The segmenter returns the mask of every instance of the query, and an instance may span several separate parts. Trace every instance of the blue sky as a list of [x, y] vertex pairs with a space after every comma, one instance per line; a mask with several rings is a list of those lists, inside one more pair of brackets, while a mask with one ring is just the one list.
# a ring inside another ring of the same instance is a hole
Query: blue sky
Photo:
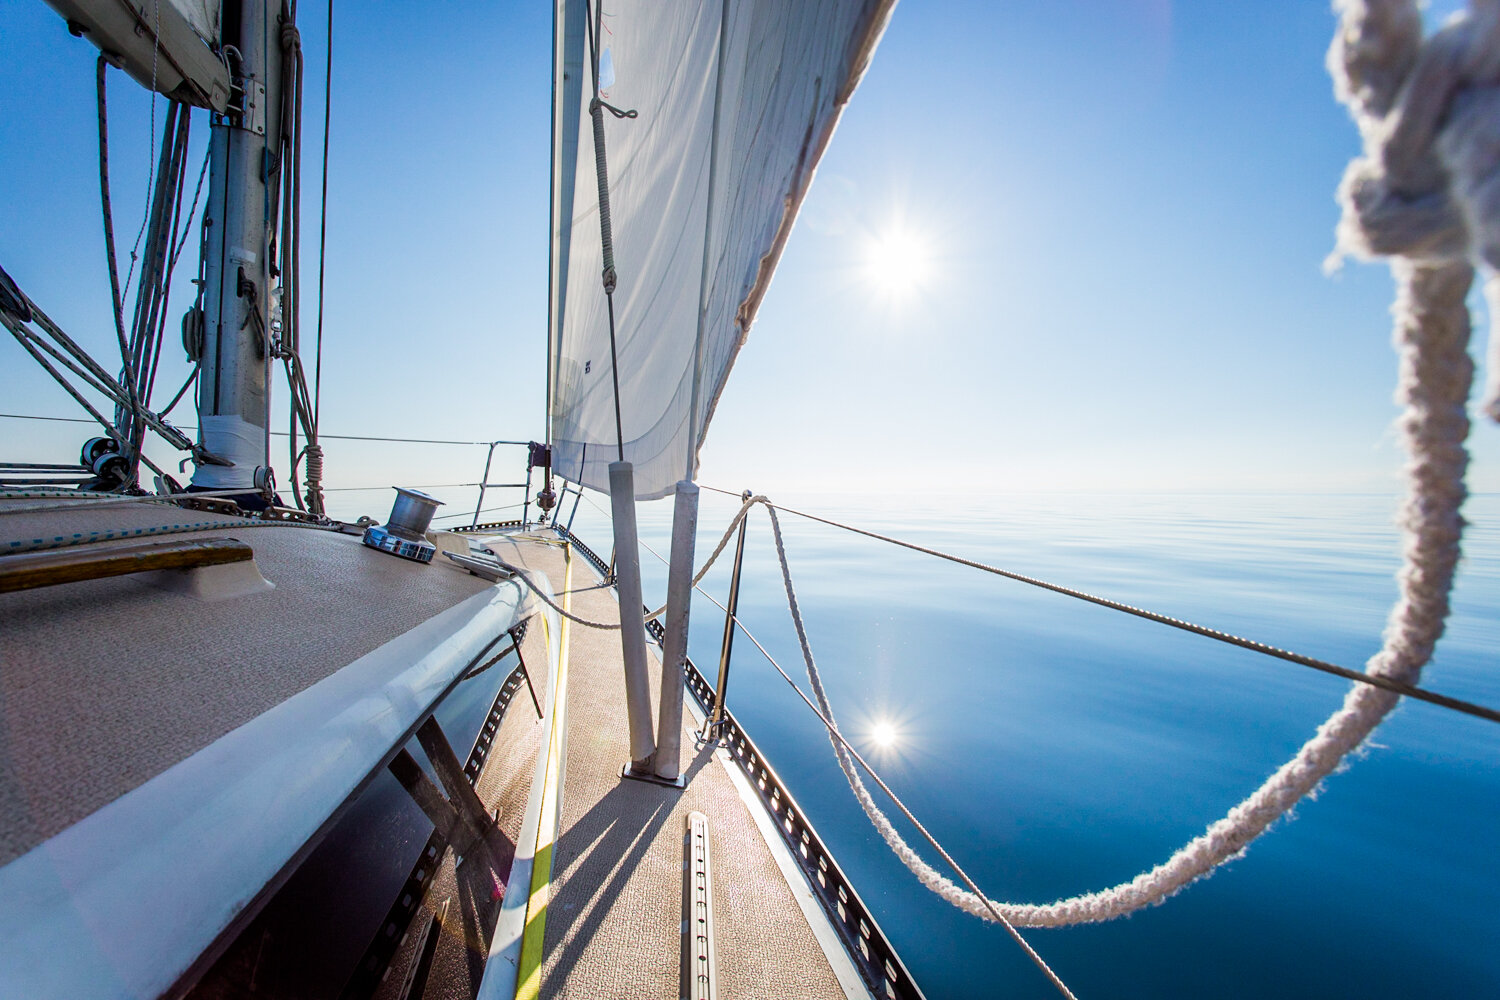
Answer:
[[[1399, 459], [1391, 432], [1395, 362], [1389, 335], [1390, 280], [1384, 266], [1351, 263], [1333, 277], [1322, 272], [1337, 215], [1332, 192], [1358, 141], [1322, 67], [1334, 17], [1317, 1], [1171, 3], [1164, 0], [901, 4], [835, 139], [707, 437], [701, 481], [766, 490], [1200, 490], [1395, 490]], [[542, 432], [549, 122], [550, 8], [535, 4], [341, 5], [336, 28], [323, 421], [325, 431], [469, 438], [538, 436]], [[73, 335], [105, 357], [113, 344], [98, 216], [92, 50], [37, 0], [0, 0], [0, 183], [8, 195], [0, 262]], [[142, 211], [150, 100], [118, 73], [110, 77], [116, 225], [127, 250]], [[470, 450], [330, 448], [331, 485], [384, 484], [390, 463], [412, 470], [406, 481], [472, 481], [480, 457]], [[0, 345], [0, 411], [74, 415], [73, 406], [9, 342]], [[885, 295], [893, 280], [866, 265], [870, 243], [895, 230], [925, 250], [927, 277], [912, 294]], [[66, 458], [84, 429], [1, 423], [9, 451], [22, 458]], [[307, 2], [301, 15], [309, 57], [307, 135], [321, 130], [322, 10]], [[1474, 487], [1497, 490], [1494, 427], [1476, 425]], [[381, 377], [393, 362], [424, 374], [428, 388], [396, 396]], [[188, 369], [171, 343], [161, 383], [174, 389]], [[311, 329], [315, 256], [308, 250], [304, 324]], [[305, 176], [316, 178], [317, 145], [309, 141]], [[308, 181], [307, 217], [316, 219], [316, 184]]]

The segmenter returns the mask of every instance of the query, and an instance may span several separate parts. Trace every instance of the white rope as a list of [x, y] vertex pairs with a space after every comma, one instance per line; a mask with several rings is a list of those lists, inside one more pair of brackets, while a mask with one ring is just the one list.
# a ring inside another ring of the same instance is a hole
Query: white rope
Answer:
[[[1400, 360], [1399, 399], [1406, 407], [1399, 424], [1410, 458], [1406, 471], [1411, 490], [1401, 512], [1404, 564], [1398, 575], [1400, 597], [1389, 616], [1382, 650], [1367, 663], [1367, 673], [1415, 684], [1444, 628], [1452, 579], [1460, 552], [1468, 422], [1465, 405], [1473, 374], [1467, 351], [1469, 319], [1464, 300], [1473, 274], [1463, 256], [1473, 253], [1488, 267], [1492, 321], [1500, 298], [1495, 273], [1500, 261], [1500, 88], [1480, 86], [1500, 78], [1500, 0], [1476, 0], [1472, 16], [1451, 23], [1423, 45], [1419, 12], [1411, 0], [1338, 0], [1342, 23], [1329, 58], [1341, 98], [1349, 104], [1365, 138], [1366, 156], [1352, 165], [1340, 193], [1347, 211], [1339, 233], [1342, 250], [1391, 256], [1399, 292], [1393, 309]], [[1244, 851], [1248, 845], [1323, 781], [1400, 702], [1397, 694], [1358, 683], [1310, 741], [1247, 799], [1160, 865], [1121, 885], [1041, 905], [994, 902], [956, 885], [925, 862], [902, 838], [866, 789], [846, 749], [829, 733], [839, 764], [862, 807], [888, 845], [925, 886], [967, 913], [1017, 926], [1060, 926], [1112, 919], [1165, 899]], [[815, 696], [830, 724], [834, 719], [805, 634], [773, 508], [772, 521], [790, 608]], [[1500, 415], [1493, 395], [1488, 405], [1492, 415]]]
[[1335, 0], [1342, 21], [1327, 59], [1339, 98], [1348, 106], [1365, 142], [1365, 154], [1350, 162], [1338, 194], [1344, 211], [1333, 265], [1347, 253], [1362, 258], [1399, 257], [1418, 265], [1458, 265], [1466, 261], [1484, 270], [1490, 326], [1487, 382], [1481, 407], [1491, 419], [1500, 420], [1500, 4], [1493, 0], [1471, 0], [1469, 12], [1454, 18], [1424, 42], [1419, 8], [1413, 0]]
[[[744, 498], [742, 506], [723, 533], [714, 550], [692, 579], [690, 586], [696, 588], [725, 549], [730, 538], [747, 515], [750, 508], [757, 504], [766, 504], [768, 509], [772, 509], [766, 495], [758, 495]], [[648, 622], [659, 617], [666, 612], [666, 604], [644, 616]]]
[[819, 710], [839, 763], [863, 809], [891, 848], [928, 888], [948, 898], [941, 886], [974, 900], [987, 919], [999, 922], [1061, 994], [1071, 1000], [1077, 998], [1039, 954], [1018, 932], [999, 904], [978, 895], [977, 887], [951, 857], [872, 771], [872, 775], [908, 818], [974, 891], [962, 890], [930, 867], [905, 842], [873, 799], [856, 770], [854, 757], [838, 729], [811, 650], [790, 574], [776, 508], [762, 497], [746, 500], [742, 513], [754, 502], [764, 502], [771, 520], [774, 539], [790, 610]]

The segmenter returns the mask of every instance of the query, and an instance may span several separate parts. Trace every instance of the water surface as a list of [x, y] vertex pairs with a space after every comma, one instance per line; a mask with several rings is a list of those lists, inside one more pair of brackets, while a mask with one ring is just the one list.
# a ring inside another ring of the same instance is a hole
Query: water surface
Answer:
[[[1115, 884], [1159, 863], [1257, 787], [1341, 704], [1343, 680], [783, 514], [789, 559], [814, 650], [839, 721], [906, 802], [992, 896], [1035, 903]], [[1363, 754], [1238, 859], [1162, 905], [1104, 925], [1027, 932], [1034, 945], [1081, 997], [1451, 997], [1500, 994], [1500, 950], [1495, 949], [1500, 803], [1500, 726], [1423, 703], [1400, 706]], [[1391, 496], [1019, 496], [969, 498], [781, 497], [785, 504], [1357, 668], [1378, 648], [1400, 558]], [[891, 855], [856, 805], [817, 722], [749, 642], [737, 642], [729, 704], [781, 773], [929, 997], [1056, 995], [1000, 929], [954, 910], [921, 887]], [[1464, 508], [1470, 522], [1450, 626], [1422, 682], [1454, 696], [1499, 705], [1500, 496], [1479, 496]], [[740, 617], [805, 689], [806, 681], [764, 512], [756, 512], [748, 538]], [[694, 608], [691, 654], [707, 674], [717, 665], [723, 614], [700, 597]], [[705, 490], [698, 549], [702, 561], [737, 505]], [[670, 504], [641, 506], [643, 540], [665, 555]], [[611, 545], [606, 521], [585, 503], [574, 527], [602, 553]], [[868, 736], [882, 718], [900, 727], [899, 746], [881, 753]], [[643, 567], [649, 601], [664, 593], [665, 569], [647, 553]], [[722, 601], [728, 590], [728, 557], [703, 584]]]

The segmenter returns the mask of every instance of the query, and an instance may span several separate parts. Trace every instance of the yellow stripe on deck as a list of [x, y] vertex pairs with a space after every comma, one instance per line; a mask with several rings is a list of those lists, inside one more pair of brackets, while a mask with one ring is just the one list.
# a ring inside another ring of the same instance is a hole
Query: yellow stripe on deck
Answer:
[[[547, 907], [550, 900], [554, 845], [560, 808], [559, 797], [565, 722], [570, 626], [568, 618], [562, 616], [557, 677], [542, 803], [539, 817], [529, 898], [523, 935], [516, 994], [517, 1000], [535, 1000], [539, 997]], [[572, 573], [571, 546], [565, 546], [565, 567], [563, 587], [563, 608], [566, 613], [571, 611]]]

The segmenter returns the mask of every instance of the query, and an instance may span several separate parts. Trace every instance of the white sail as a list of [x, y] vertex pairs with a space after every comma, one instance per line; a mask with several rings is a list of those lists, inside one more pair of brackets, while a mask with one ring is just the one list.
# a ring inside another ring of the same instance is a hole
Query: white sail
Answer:
[[[818, 162], [888, 20], [894, 0], [727, 0], [697, 4], [636, 0], [606, 0], [599, 22], [600, 97], [618, 109], [638, 111], [638, 118], [605, 117], [610, 202], [618, 283], [614, 297], [619, 376], [619, 417], [625, 458], [634, 464], [637, 498], [659, 498], [696, 471], [698, 451], [731, 366], [748, 332]], [[557, 0], [549, 372], [550, 433], [557, 473], [596, 489], [608, 489], [607, 464], [617, 459], [616, 410], [603, 268], [590, 101], [593, 95], [587, 7], [583, 0]]]
[[215, 44], [220, 36], [221, 0], [169, 0], [170, 5], [176, 9], [204, 41]]

